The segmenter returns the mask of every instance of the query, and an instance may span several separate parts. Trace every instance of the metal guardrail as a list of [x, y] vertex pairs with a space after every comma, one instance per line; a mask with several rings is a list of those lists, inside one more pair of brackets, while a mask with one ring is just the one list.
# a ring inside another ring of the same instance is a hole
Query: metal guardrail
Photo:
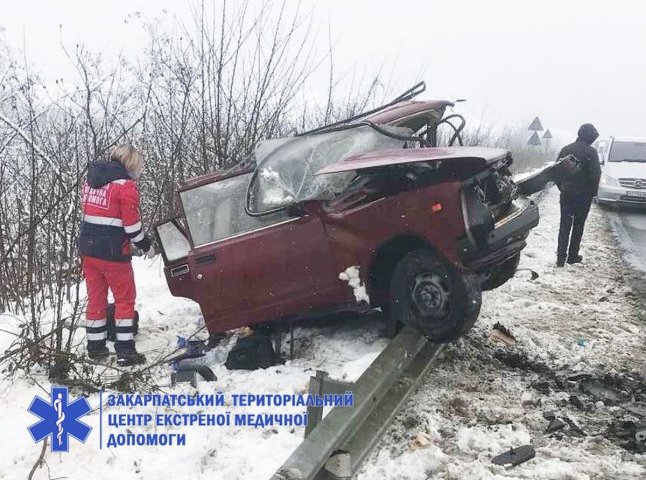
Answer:
[[382, 352], [354, 384], [346, 384], [328, 379], [320, 371], [311, 380], [310, 393], [325, 394], [326, 387], [334, 391], [353, 391], [354, 407], [335, 407], [321, 421], [322, 411], [313, 414], [314, 428], [308, 428], [304, 441], [272, 476], [270, 480], [305, 480], [348, 479], [352, 478], [425, 374], [432, 367], [432, 361], [441, 349], [442, 345], [429, 343], [418, 331], [410, 327], [405, 327]]

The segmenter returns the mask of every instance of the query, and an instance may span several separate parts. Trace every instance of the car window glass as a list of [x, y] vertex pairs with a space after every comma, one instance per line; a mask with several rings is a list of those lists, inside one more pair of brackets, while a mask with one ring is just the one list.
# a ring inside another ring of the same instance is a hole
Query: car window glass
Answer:
[[168, 261], [173, 261], [187, 256], [189, 252], [190, 248], [189, 242], [184, 235], [172, 221], [156, 226], [157, 233], [166, 257]]
[[610, 162], [630, 161], [637, 162], [646, 162], [646, 142], [615, 141], [612, 144], [609, 157]]
[[251, 216], [246, 213], [244, 207], [244, 201], [247, 187], [251, 174], [249, 173], [222, 180], [181, 192], [180, 194], [188, 225], [194, 245], [198, 246], [262, 228], [287, 219], [286, 213], [280, 212], [274, 214], [258, 217]]

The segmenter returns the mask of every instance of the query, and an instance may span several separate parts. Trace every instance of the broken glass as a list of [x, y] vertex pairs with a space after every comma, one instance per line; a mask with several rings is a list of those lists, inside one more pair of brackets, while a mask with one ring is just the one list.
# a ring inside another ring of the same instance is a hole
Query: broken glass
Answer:
[[[403, 148], [405, 141], [384, 134], [366, 125], [354, 128], [281, 140], [271, 145], [264, 145], [262, 152], [256, 152], [257, 170], [250, 186], [249, 207], [252, 212], [261, 213], [281, 208], [292, 203], [315, 199], [324, 200], [331, 200], [348, 186], [356, 175], [353, 171], [316, 177], [314, 173], [329, 165], [339, 162], [350, 156], [380, 150]], [[396, 135], [409, 137], [412, 133], [410, 129], [398, 127], [381, 127]]]

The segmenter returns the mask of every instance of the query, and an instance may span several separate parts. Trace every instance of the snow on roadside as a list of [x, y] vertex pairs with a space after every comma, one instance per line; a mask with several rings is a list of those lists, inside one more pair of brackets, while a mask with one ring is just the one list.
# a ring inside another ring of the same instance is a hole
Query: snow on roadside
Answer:
[[[162, 427], [169, 433], [187, 433], [187, 447], [133, 447], [105, 448], [106, 433], [124, 433], [125, 429], [108, 428], [105, 416], [109, 413], [196, 413], [195, 409], [154, 407], [130, 409], [124, 407], [104, 409], [103, 430], [103, 449], [99, 450], [99, 395], [93, 394], [86, 397], [95, 411], [82, 420], [94, 429], [85, 445], [72, 440], [70, 454], [46, 454], [47, 468], [38, 469], [33, 479], [60, 478], [90, 478], [97, 479], [131, 478], [152, 479], [177, 478], [208, 479], [216, 472], [218, 477], [230, 480], [267, 479], [303, 440], [304, 427], [272, 426], [262, 428], [244, 427]], [[306, 393], [309, 379], [317, 369], [327, 370], [333, 378], [355, 381], [388, 343], [379, 331], [385, 326], [373, 316], [357, 319], [355, 315], [337, 318], [323, 325], [295, 329], [295, 360], [259, 371], [228, 371], [221, 362], [210, 365], [219, 380], [214, 383], [202, 382], [198, 384], [199, 393], [207, 394], [225, 393], [227, 400], [234, 393], [271, 394]], [[171, 296], [165, 281], [162, 262], [158, 257], [152, 261], [136, 258], [133, 262], [138, 292], [136, 307], [140, 314], [140, 333], [137, 338], [137, 349], [146, 354], [148, 361], [156, 361], [175, 349], [177, 336], [188, 337], [204, 324], [198, 305], [191, 301]], [[32, 378], [0, 379], [0, 425], [14, 434], [0, 436], [0, 479], [25, 478], [40, 453], [41, 445], [34, 443], [26, 428], [38, 420], [26, 410], [35, 395], [48, 399], [50, 383], [42, 372], [32, 372]], [[187, 383], [170, 387], [170, 367], [161, 367], [155, 370], [153, 381], [163, 394], [196, 393]], [[12, 342], [21, 322], [19, 318], [4, 313], [0, 319], [0, 345], [4, 348]], [[239, 407], [231, 409], [232, 413], [303, 413], [304, 407], [280, 408], [262, 408]], [[150, 428], [132, 427], [133, 433], [151, 433]], [[224, 340], [224, 346], [229, 349], [235, 341], [235, 336]], [[84, 333], [81, 329], [75, 338], [82, 346]], [[206, 331], [202, 330], [197, 337], [206, 338]], [[208, 414], [221, 411], [206, 409]]]
[[[479, 321], [468, 336], [445, 349], [443, 356], [364, 466], [358, 480], [381, 478], [414, 480], [431, 478], [446, 479], [549, 479], [553, 480], [634, 479], [646, 477], [646, 455], [629, 453], [602, 435], [612, 420], [625, 414], [619, 407], [587, 402], [582, 410], [572, 406], [570, 393], [553, 389], [546, 395], [540, 392], [558, 372], [624, 373], [628, 370], [644, 376], [646, 372], [646, 326], [642, 305], [630, 281], [630, 275], [609, 229], [605, 215], [593, 206], [582, 245], [583, 264], [558, 268], [554, 266], [559, 215], [558, 190], [552, 189], [540, 204], [541, 222], [529, 235], [527, 248], [523, 251], [520, 267], [535, 270], [541, 276], [532, 283], [527, 272], [520, 272], [502, 288], [483, 294], [483, 305]], [[519, 466], [507, 469], [491, 464], [491, 458], [511, 447], [529, 443], [535, 445], [537, 457]], [[548, 411], [566, 414], [587, 432], [590, 436], [552, 435], [545, 432], [549, 422], [542, 415]], [[508, 348], [488, 337], [497, 322], [508, 328], [519, 343]], [[433, 439], [428, 449], [411, 449], [407, 442], [420, 431], [429, 433]]]
[[[646, 473], [644, 456], [629, 454], [602, 437], [569, 438], [559, 441], [544, 434], [546, 423], [541, 412], [562, 409], [563, 392], [543, 396], [529, 385], [541, 376], [531, 368], [515, 370], [497, 358], [509, 361], [509, 349], [493, 344], [487, 335], [497, 321], [510, 328], [520, 344], [512, 350], [556, 368], [618, 370], [628, 367], [643, 371], [645, 337], [630, 284], [608, 234], [604, 216], [593, 209], [582, 248], [586, 264], [557, 269], [553, 266], [559, 201], [552, 192], [541, 205], [541, 224], [532, 232], [520, 266], [535, 269], [541, 276], [531, 283], [525, 271], [499, 290], [485, 293], [481, 317], [471, 335], [447, 348], [440, 365], [428, 378], [368, 462], [360, 478], [425, 479], [432, 475], [445, 479], [484, 478], [544, 478], [548, 479], [641, 478]], [[86, 445], [73, 441], [70, 454], [46, 454], [47, 468], [39, 469], [33, 478], [138, 478], [145, 479], [186, 478], [267, 479], [303, 440], [303, 427], [218, 427], [168, 428], [169, 432], [187, 433], [187, 447], [134, 447], [98, 450], [99, 415], [97, 410], [83, 420], [94, 428]], [[340, 317], [324, 325], [296, 329], [295, 359], [279, 366], [253, 372], [229, 371], [219, 363], [212, 366], [219, 380], [215, 383], [201, 382], [198, 387], [200, 393], [305, 393], [309, 377], [318, 369], [327, 370], [334, 378], [355, 381], [388, 343], [379, 332], [383, 325], [370, 316], [361, 319]], [[152, 361], [173, 350], [177, 335], [188, 336], [204, 323], [196, 303], [169, 295], [160, 260], [133, 260], [138, 289], [137, 307], [141, 316], [141, 332], [137, 340], [138, 347]], [[36, 419], [25, 410], [35, 394], [47, 397], [50, 384], [43, 375], [33, 371], [33, 379], [0, 380], [0, 423], [13, 434], [0, 436], [0, 478], [25, 478], [42, 447], [34, 443], [26, 430]], [[490, 458], [507, 447], [531, 441], [537, 446], [537, 458], [510, 471], [491, 465]], [[170, 387], [169, 367], [156, 369], [154, 379], [163, 393], [195, 392], [188, 384]], [[409, 450], [409, 439], [420, 431], [426, 431], [433, 440], [427, 449]], [[0, 328], [18, 328], [19, 318], [8, 322], [4, 315]], [[136, 413], [171, 413], [167, 408], [137, 409]], [[271, 413], [300, 413], [300, 408], [265, 410]], [[612, 407], [602, 407], [591, 413], [608, 415]], [[93, 408], [98, 406], [98, 394], [87, 397]], [[587, 412], [576, 412], [577, 418], [585, 422]], [[108, 412], [134, 413], [125, 407]], [[224, 341], [228, 349], [236, 337]], [[7, 338], [0, 332], [0, 347]], [[235, 412], [254, 410], [241, 406]], [[181, 413], [192, 413], [185, 409], [174, 409]]]

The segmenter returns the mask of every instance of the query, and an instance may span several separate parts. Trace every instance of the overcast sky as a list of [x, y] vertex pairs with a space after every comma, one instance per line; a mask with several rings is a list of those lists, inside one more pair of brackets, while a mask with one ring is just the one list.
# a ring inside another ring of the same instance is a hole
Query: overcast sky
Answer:
[[[335, 70], [342, 71], [356, 68], [369, 73], [377, 70], [380, 65], [396, 66], [394, 78], [397, 89], [404, 89], [420, 78], [427, 81], [426, 98], [468, 99], [468, 106], [461, 104], [460, 109], [474, 116], [484, 113], [487, 121], [514, 124], [527, 123], [538, 114], [545, 125], [561, 134], [574, 132], [582, 122], [593, 122], [603, 135], [646, 136], [646, 3], [638, 0], [589, 1], [569, 0], [463, 0], [459, 2], [426, 0], [303, 0], [303, 5], [314, 10], [322, 48], [327, 48], [329, 24], [335, 48]], [[192, 14], [189, 2], [165, 0], [24, 0], [20, 1], [0, 0], [0, 26], [4, 27], [4, 39], [18, 48], [26, 47], [28, 61], [47, 78], [70, 77], [69, 65], [60, 47], [61, 39], [68, 47], [80, 42], [103, 52], [106, 59], [114, 58], [124, 49], [134, 55], [145, 47], [146, 35], [138, 23], [123, 23], [129, 13], [139, 11], [152, 19], [164, 9], [180, 18], [187, 18]], [[251, 0], [252, 8], [259, 3]]]

